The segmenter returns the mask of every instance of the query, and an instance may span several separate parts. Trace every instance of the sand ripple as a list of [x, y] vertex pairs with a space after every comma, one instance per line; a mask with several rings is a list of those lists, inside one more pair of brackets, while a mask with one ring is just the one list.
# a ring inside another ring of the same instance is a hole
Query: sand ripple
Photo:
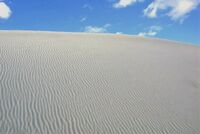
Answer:
[[96, 134], [129, 134], [200, 134], [200, 116], [200, 69], [200, 47], [183, 45], [178, 43], [153, 39], [148, 39], [118, 35], [73, 34], [67, 33], [18, 32], [0, 32], [0, 134]]

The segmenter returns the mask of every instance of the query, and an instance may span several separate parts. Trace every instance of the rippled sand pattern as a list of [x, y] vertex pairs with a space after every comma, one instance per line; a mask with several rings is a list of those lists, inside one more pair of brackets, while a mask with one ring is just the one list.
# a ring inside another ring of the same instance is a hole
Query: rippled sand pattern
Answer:
[[0, 134], [200, 134], [200, 47], [187, 45], [166, 41], [121, 35], [109, 35], [60, 33], [40, 32], [10, 32], [4, 31], [0, 33]]

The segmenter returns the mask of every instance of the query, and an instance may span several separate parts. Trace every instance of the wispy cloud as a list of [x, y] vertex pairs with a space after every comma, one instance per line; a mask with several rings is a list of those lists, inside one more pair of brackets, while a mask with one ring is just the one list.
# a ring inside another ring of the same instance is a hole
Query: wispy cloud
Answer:
[[83, 8], [91, 10], [94, 8], [89, 4], [85, 4], [84, 3]]
[[151, 26], [150, 29], [149, 27], [147, 32], [141, 32], [137, 35], [140, 36], [156, 36], [158, 32], [162, 30], [162, 27], [160, 26]]
[[200, 4], [200, 0], [155, 0], [151, 3], [150, 3], [146, 9], [144, 9], [144, 15], [150, 18], [155, 18], [159, 15], [157, 15], [160, 10], [166, 10], [168, 11], [167, 14], [172, 20], [181, 20], [181, 21], [193, 10]]
[[87, 26], [84, 28], [84, 32], [97, 33], [104, 33], [108, 32], [108, 28], [111, 27], [111, 24], [105, 24], [105, 25], [101, 27], [95, 26]]
[[5, 3], [0, 1], [0, 19], [8, 19], [11, 15], [11, 10]]
[[117, 35], [124, 34], [121, 32], [116, 32]]
[[133, 4], [137, 2], [142, 2], [145, 0], [118, 0], [118, 2], [113, 4], [113, 7], [116, 8], [124, 8]]
[[79, 20], [82, 22], [86, 21], [87, 19], [87, 17], [83, 17]]

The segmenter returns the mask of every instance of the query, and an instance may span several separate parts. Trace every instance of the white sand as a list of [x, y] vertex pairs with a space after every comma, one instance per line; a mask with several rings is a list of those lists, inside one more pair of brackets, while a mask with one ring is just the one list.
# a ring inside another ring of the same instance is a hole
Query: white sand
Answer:
[[56, 33], [44, 32], [24, 32], [16, 31], [14, 32], [0, 31], [0, 134], [88, 134], [182, 134], [200, 134], [200, 47], [186, 45], [169, 41], [121, 35]]

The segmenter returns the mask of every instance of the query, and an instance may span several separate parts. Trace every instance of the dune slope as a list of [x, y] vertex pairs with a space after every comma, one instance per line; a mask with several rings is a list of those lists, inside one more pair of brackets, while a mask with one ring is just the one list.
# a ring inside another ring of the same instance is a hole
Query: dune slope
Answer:
[[200, 134], [200, 116], [200, 47], [186, 45], [169, 41], [165, 41], [156, 39], [150, 39], [120, 35], [65, 33], [35, 32], [28, 32], [16, 31], [14, 32], [2, 31], [0, 33], [0, 134], [88, 134]]

